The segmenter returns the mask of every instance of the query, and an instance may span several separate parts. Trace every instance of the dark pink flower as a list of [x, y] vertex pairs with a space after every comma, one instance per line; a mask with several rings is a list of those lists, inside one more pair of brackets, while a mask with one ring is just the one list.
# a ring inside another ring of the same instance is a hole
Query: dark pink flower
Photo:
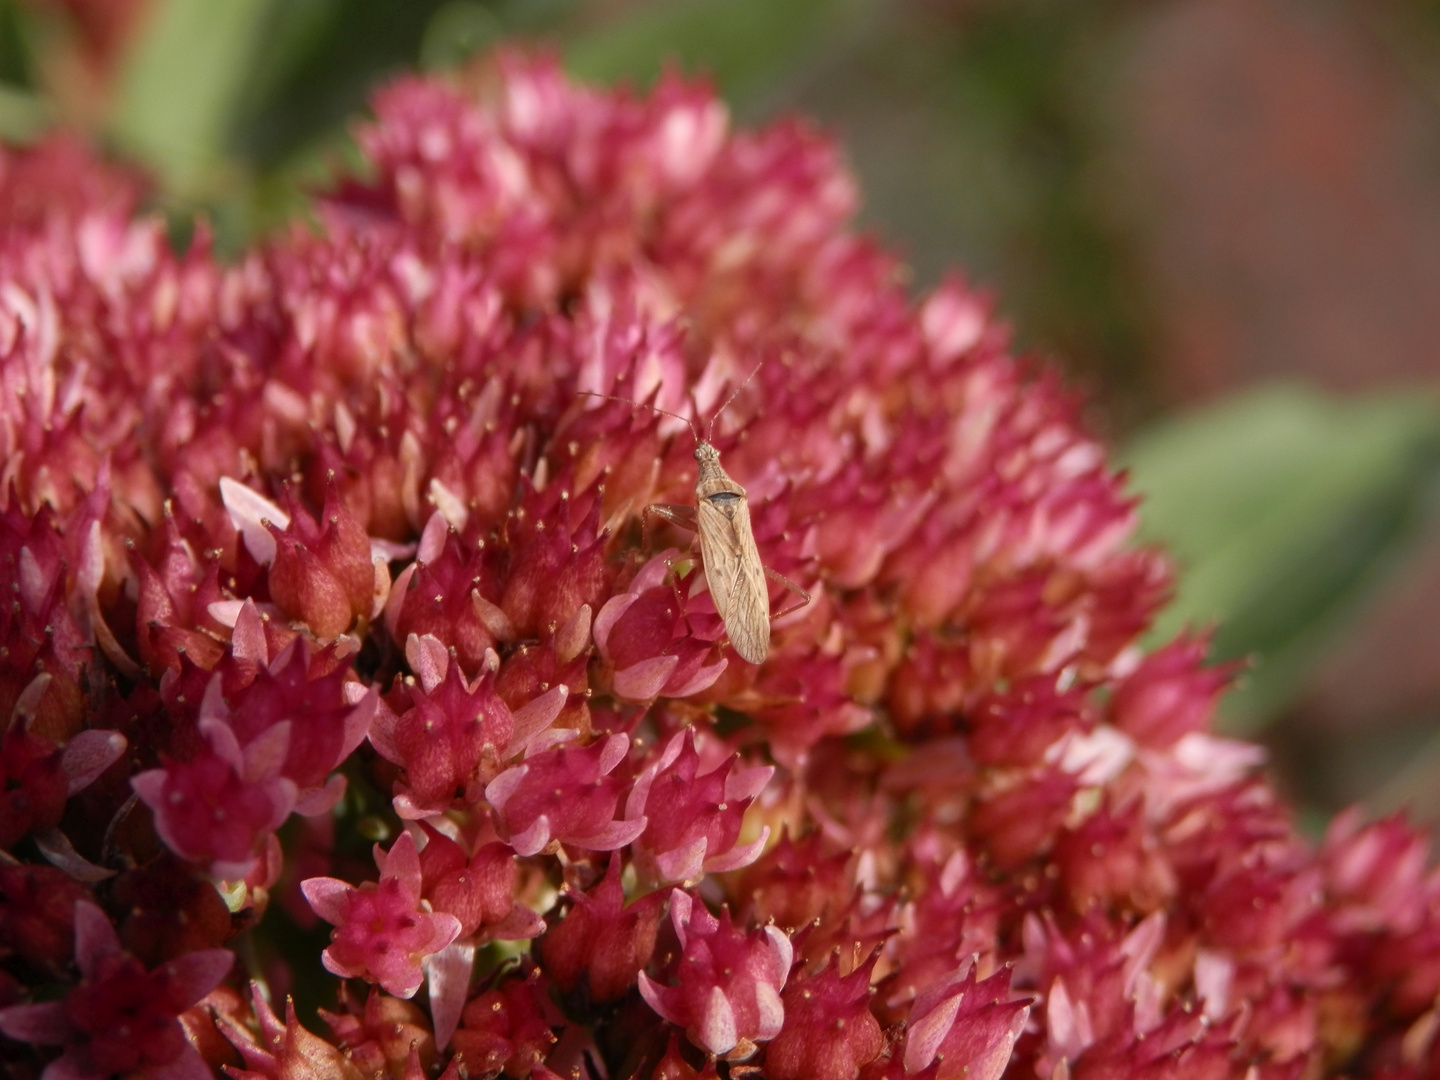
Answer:
[[407, 805], [440, 813], [458, 799], [472, 804], [480, 799], [485, 784], [501, 771], [515, 733], [515, 719], [509, 707], [494, 693], [494, 673], [486, 671], [472, 683], [464, 677], [459, 664], [450, 660], [436, 638], [412, 639], [413, 664], [419, 670], [420, 682], [402, 686], [380, 712], [369, 738], [383, 756], [404, 768]]
[[664, 895], [655, 891], [627, 906], [621, 883], [621, 859], [611, 856], [604, 877], [587, 892], [565, 889], [572, 904], [562, 919], [554, 923], [538, 943], [537, 954], [549, 979], [565, 994], [582, 993], [587, 1000], [602, 1004], [616, 1001], [634, 988], [639, 973], [649, 962], [654, 951]]
[[258, 1041], [249, 1029], [228, 1018], [220, 1019], [221, 1030], [243, 1058], [244, 1068], [230, 1068], [228, 1074], [241, 1080], [290, 1080], [297, 1076], [306, 1078], [333, 1077], [337, 1080], [364, 1080], [366, 1075], [344, 1050], [309, 1031], [298, 1022], [293, 1001], [287, 1000], [284, 1023], [280, 1021], [256, 985], [251, 992], [255, 1022], [260, 1037]]
[[501, 836], [521, 855], [534, 855], [553, 843], [564, 843], [595, 851], [613, 850], [632, 842], [647, 827], [645, 816], [617, 818], [623, 793], [622, 782], [611, 774], [625, 758], [630, 743], [623, 733], [604, 737], [586, 747], [574, 748], [562, 746], [537, 755], [497, 776], [485, 789], [485, 797], [495, 810]]
[[475, 1075], [499, 1075], [502, 1071], [510, 1076], [525, 1077], [543, 1060], [557, 1040], [552, 1028], [553, 1008], [545, 998], [537, 969], [528, 974], [513, 972], [501, 978], [496, 986], [478, 994], [466, 1005], [461, 1024], [452, 1041], [457, 1055]]
[[880, 1026], [870, 1009], [871, 982], [876, 956], [872, 957], [842, 978], [836, 965], [828, 964], [817, 973], [800, 975], [790, 981], [783, 991], [784, 1024], [778, 1035], [765, 1047], [765, 1075], [780, 1080], [850, 1080], [879, 1055], [886, 1043]]
[[775, 769], [765, 766], [737, 770], [738, 754], [698, 776], [700, 763], [693, 730], [673, 735], [661, 756], [638, 777], [627, 801], [626, 812], [628, 818], [644, 817], [649, 824], [632, 845], [641, 878], [652, 884], [675, 884], [699, 878], [702, 874], [727, 872], [750, 864], [761, 854], [770, 833], [766, 827], [752, 840], [742, 845], [739, 840], [745, 812], [756, 794], [765, 787]]
[[[66, 564], [78, 560], [73, 537], [68, 544], [51, 507], [42, 507], [33, 517], [0, 499], [0, 577], [13, 584], [10, 602], [0, 606], [0, 633], [7, 645], [0, 653], [0, 714], [11, 727], [19, 717], [29, 717], [30, 731], [59, 743], [83, 727], [84, 697], [81, 683], [87, 660], [87, 639], [83, 619], [71, 611], [66, 592]], [[36, 699], [21, 705], [26, 694], [37, 696], [36, 679], [45, 679]]]
[[385, 626], [395, 640], [404, 642], [415, 638], [431, 638], [454, 650], [461, 670], [478, 673], [486, 661], [486, 653], [502, 640], [513, 641], [519, 636], [498, 604], [501, 583], [484, 546], [464, 543], [439, 512], [431, 517], [421, 538], [416, 560], [400, 572], [389, 594], [385, 611]]
[[[329, 775], [364, 737], [376, 704], [373, 692], [351, 702], [345, 698], [343, 670], [324, 671], [303, 645], [291, 645], [268, 666], [255, 668], [254, 681], [236, 691], [228, 704], [220, 675], [208, 681], [197, 724], [205, 743], [190, 760], [173, 760], [133, 777], [132, 786], [154, 813], [157, 830], [171, 849], [192, 860], [209, 863], [220, 877], [245, 877], [258, 858], [266, 840], [292, 812], [319, 813], [329, 809], [344, 791], [343, 779]], [[252, 647], [264, 654], [263, 641]]]
[[322, 953], [326, 969], [342, 977], [361, 977], [376, 983], [398, 998], [412, 997], [421, 985], [423, 962], [449, 945], [461, 931], [461, 921], [451, 914], [434, 912], [421, 895], [422, 875], [414, 840], [405, 832], [387, 852], [377, 846], [375, 856], [380, 875], [378, 882], [366, 882], [359, 888], [333, 878], [311, 878], [302, 884], [302, 891], [318, 915], [336, 926], [330, 946]]
[[82, 979], [63, 1001], [0, 1008], [0, 1031], [15, 1040], [65, 1048], [56, 1074], [100, 1080], [117, 1074], [139, 1077], [201, 1077], [209, 1074], [175, 1017], [214, 988], [229, 970], [234, 959], [228, 950], [215, 949], [186, 953], [150, 971], [123, 949], [107, 916], [90, 902], [79, 902], [74, 907], [75, 957]]
[[496, 841], [481, 845], [469, 856], [461, 844], [422, 822], [419, 826], [428, 840], [419, 854], [422, 877], [422, 894], [435, 911], [453, 914], [460, 923], [459, 937], [484, 942], [491, 940], [517, 940], [535, 937], [545, 930], [545, 922], [529, 908], [514, 899], [520, 872], [511, 848]]
[[287, 488], [288, 527], [271, 522], [269, 528], [275, 543], [275, 555], [268, 582], [271, 597], [285, 614], [306, 624], [319, 640], [331, 640], [350, 628], [356, 619], [370, 619], [377, 596], [376, 568], [371, 558], [371, 544], [362, 525], [340, 500], [334, 479], [328, 484], [321, 524], [309, 515], [292, 489]]
[[193, 951], [213, 948], [228, 941], [237, 929], [224, 899], [207, 876], [177, 856], [164, 851], [150, 862], [117, 875], [110, 884], [109, 899], [125, 913], [118, 922], [119, 936], [127, 951], [151, 966]]
[[362, 1004], [342, 991], [341, 1004], [345, 1011], [318, 1010], [332, 1032], [335, 1042], [345, 1048], [345, 1064], [355, 1069], [359, 1076], [391, 1075], [404, 1080], [425, 1080], [437, 1060], [438, 1051], [423, 1009], [413, 1002], [393, 997], [373, 986]]
[[757, 1045], [776, 1037], [785, 1021], [785, 1010], [780, 993], [789, 974], [794, 952], [787, 936], [772, 925], [748, 932], [732, 924], [728, 911], [712, 917], [699, 900], [678, 888], [670, 894], [670, 914], [680, 949], [669, 968], [678, 982], [667, 986], [640, 972], [639, 989], [646, 1002], [665, 1019], [685, 1029], [690, 1040], [713, 1055], [741, 1061], [754, 1053]]
[[92, 903], [92, 894], [87, 887], [53, 866], [0, 863], [0, 948], [53, 978], [65, 970], [73, 957], [75, 910], [78, 902]]
[[648, 702], [659, 696], [684, 697], [700, 693], [712, 685], [725, 669], [729, 659], [713, 655], [724, 629], [708, 594], [686, 597], [695, 577], [689, 574], [683, 582], [665, 581], [678, 554], [671, 550], [652, 557], [630, 583], [625, 592], [616, 594], [597, 613], [594, 624], [595, 643], [610, 672], [610, 692], [623, 701]]
[[1111, 721], [1142, 744], [1165, 746], [1192, 732], [1203, 732], [1209, 729], [1216, 700], [1229, 681], [1231, 670], [1221, 667], [1207, 667], [1204, 663], [1208, 643], [1204, 638], [1184, 637], [1145, 657], [1117, 684], [1110, 706]]
[[927, 989], [914, 1001], [908, 1022], [903, 1057], [906, 1074], [913, 1074], [933, 1066], [935, 1080], [997, 1080], [1009, 1063], [1014, 1044], [1024, 1028], [1031, 1006], [1028, 997], [1012, 998], [1009, 988], [1011, 974], [1003, 969], [977, 982], [974, 964], [970, 964], [963, 977], [956, 975]]

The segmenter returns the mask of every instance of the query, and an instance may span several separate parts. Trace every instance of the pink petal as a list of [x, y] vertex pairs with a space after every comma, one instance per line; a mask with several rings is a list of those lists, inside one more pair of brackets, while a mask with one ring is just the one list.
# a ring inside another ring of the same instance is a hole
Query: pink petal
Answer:
[[422, 877], [418, 852], [413, 835], [408, 830], [400, 834], [387, 853], [376, 846], [375, 860], [383, 876], [397, 879], [408, 896], [418, 899], [421, 893]]
[[64, 1002], [57, 1001], [38, 1004], [17, 1005], [0, 1009], [0, 1031], [10, 1038], [19, 1041], [43, 1045], [63, 1045], [75, 1034], [76, 1030], [69, 1020]]
[[354, 887], [345, 882], [330, 877], [316, 877], [301, 881], [300, 889], [314, 912], [325, 921], [337, 926], [343, 924], [348, 908], [348, 896], [356, 891]]
[[[670, 912], [672, 923], [682, 947], [688, 944], [688, 931], [692, 918], [696, 915], [694, 902], [688, 893], [678, 888], [672, 890], [670, 901]], [[703, 927], [706, 921], [716, 922], [701, 906], [699, 913]]]
[[784, 1010], [782, 1001], [775, 987], [767, 982], [759, 982], [755, 987], [755, 996], [760, 1015], [757, 1038], [763, 1040], [773, 1039], [780, 1031], [784, 1021]]
[[634, 702], [646, 702], [656, 698], [679, 663], [679, 656], [663, 655], [644, 660], [616, 673], [612, 681], [612, 690], [617, 697]]
[[607, 775], [617, 767], [625, 758], [629, 749], [629, 736], [622, 732], [608, 736], [599, 756], [598, 768], [601, 775]]
[[575, 613], [557, 632], [554, 639], [554, 646], [557, 657], [562, 663], [568, 663], [583, 651], [590, 639], [593, 613], [590, 605], [586, 602]]
[[698, 878], [704, 870], [704, 858], [707, 847], [707, 840], [702, 837], [687, 845], [664, 853], [655, 859], [655, 863], [661, 882], [683, 882]]
[[163, 816], [160, 812], [163, 803], [167, 774], [165, 770], [159, 768], [141, 772], [131, 777], [130, 784], [132, 788], [143, 802], [154, 810], [158, 830]]
[[75, 949], [76, 961], [82, 973], [88, 976], [94, 974], [103, 961], [110, 956], [121, 951], [119, 939], [115, 929], [106, 915], [97, 905], [82, 901], [76, 904], [74, 916], [75, 928]]
[[690, 679], [678, 687], [665, 686], [664, 690], [667, 697], [684, 698], [700, 692], [712, 686], [728, 665], [728, 659], [723, 657], [714, 664], [697, 669]]
[[535, 736], [549, 727], [561, 712], [568, 698], [569, 687], [560, 683], [529, 702], [513, 714], [512, 736], [502, 755], [507, 758], [523, 751]]
[[211, 719], [201, 719], [198, 724], [201, 733], [207, 740], [216, 756], [229, 765], [236, 775], [245, 776], [245, 755], [232, 728], [225, 720]]
[[169, 993], [174, 1003], [181, 1008], [188, 1008], [218, 986], [229, 972], [234, 963], [234, 956], [229, 950], [216, 948], [182, 954], [166, 964], [165, 969], [170, 975]]
[[[640, 836], [649, 822], [645, 817], [632, 820], [614, 821], [604, 829], [597, 833], [575, 842], [577, 846], [596, 851], [614, 850], [630, 843]], [[517, 848], [518, 853], [526, 855]]]
[[659, 552], [650, 559], [635, 577], [628, 588], [630, 594], [639, 594], [664, 584], [665, 579], [674, 563], [680, 556], [680, 551], [674, 547]]
[[593, 636], [602, 657], [608, 662], [610, 658], [608, 643], [611, 630], [619, 619], [638, 598], [637, 593], [622, 593], [612, 597], [602, 608], [594, 620], [593, 629]]
[[419, 569], [420, 563], [414, 562], [404, 568], [392, 584], [386, 602], [383, 616], [385, 628], [392, 638], [396, 636], [404, 603], [409, 591], [411, 581]]
[[432, 477], [427, 493], [428, 500], [436, 507], [436, 512], [444, 518], [449, 528], [457, 532], [462, 532], [469, 519], [469, 513], [462, 499], [452, 492], [438, 479]]
[[346, 687], [346, 700], [356, 707], [345, 716], [341, 748], [337, 757], [342, 760], [347, 757], [365, 741], [379, 707], [379, 697], [378, 688], [371, 686], [357, 701], [351, 701], [349, 688], [359, 684], [349, 683]]
[[681, 1022], [679, 1015], [666, 1007], [663, 996], [664, 988], [653, 982], [643, 970], [637, 974], [638, 987], [642, 997], [653, 1010], [664, 1019], [672, 1023], [677, 1023]]
[[655, 778], [661, 766], [657, 763], [646, 768], [635, 781], [626, 800], [625, 809], [625, 817], [636, 817], [642, 815]]
[[117, 871], [92, 863], [77, 852], [66, 835], [57, 828], [52, 828], [33, 833], [33, 839], [44, 858], [74, 879], [88, 883], [95, 883], [115, 876]]
[[473, 607], [482, 624], [500, 642], [513, 642], [520, 636], [504, 610], [482, 596], [477, 589], [471, 593]]
[[[509, 842], [518, 855], [527, 856], [537, 854], [549, 843], [551, 836], [550, 822], [547, 816], [541, 814], [526, 830], [510, 837]], [[593, 850], [610, 850], [603, 848], [596, 848]]]
[[719, 856], [705, 860], [703, 869], [709, 873], [725, 873], [748, 866], [762, 854], [770, 834], [770, 826], [765, 826], [757, 839], [749, 844], [738, 846]]
[[485, 788], [485, 799], [498, 811], [503, 813], [506, 805], [527, 776], [530, 766], [520, 765], [498, 774]]
[[52, 675], [42, 672], [34, 677], [16, 699], [10, 716], [5, 718], [6, 724], [28, 723], [34, 716], [53, 679]]
[[88, 786], [123, 754], [128, 744], [124, 736], [115, 731], [103, 730], [87, 730], [77, 734], [66, 744], [62, 759], [62, 766], [68, 778], [67, 794], [72, 795]]
[[427, 916], [432, 932], [431, 937], [424, 950], [428, 955], [435, 955], [447, 948], [459, 936], [461, 925], [458, 918], [448, 913], [435, 913]]
[[414, 542], [398, 542], [376, 537], [370, 537], [369, 542], [372, 561], [395, 562], [412, 560], [416, 558], [418, 545]]
[[[291, 741], [292, 721], [286, 720], [274, 723], [244, 747], [244, 765], [241, 775], [247, 782], [252, 783], [268, 780], [279, 775], [286, 761]], [[202, 730], [230, 733], [229, 725], [213, 722], [207, 725], [202, 723]]]
[[434, 562], [443, 554], [444, 546], [450, 531], [450, 526], [442, 514], [436, 512], [431, 514], [423, 530], [415, 556], [416, 561], [422, 563]]
[[907, 1074], [921, 1071], [932, 1062], [945, 1036], [949, 1033], [962, 1002], [963, 990], [953, 985], [928, 988], [918, 996], [912, 1008], [905, 1036], [904, 1068]]
[[459, 1025], [462, 1012], [467, 999], [476, 950], [473, 944], [452, 943], [429, 958], [426, 967], [430, 1009], [436, 1048], [444, 1050]]
[[366, 733], [368, 739], [377, 752], [388, 761], [398, 765], [405, 765], [404, 756], [395, 742], [395, 731], [399, 721], [399, 717], [383, 698], [377, 698], [376, 711]]
[[231, 642], [231, 650], [236, 659], [246, 660], [259, 664], [265, 664], [268, 660], [268, 647], [265, 636], [264, 623], [259, 610], [253, 600], [248, 598], [243, 602], [235, 619]]
[[77, 566], [75, 586], [77, 593], [86, 596], [94, 596], [105, 577], [105, 562], [103, 536], [101, 522], [97, 520], [91, 523], [81, 548], [81, 557]]
[[298, 794], [293, 808], [294, 812], [306, 817], [315, 817], [328, 813], [339, 803], [347, 788], [347, 778], [337, 773], [332, 775], [322, 787], [312, 788]]
[[411, 669], [419, 678], [422, 686], [427, 694], [432, 692], [444, 681], [449, 663], [449, 654], [446, 645], [430, 634], [422, 636], [411, 634], [405, 644], [405, 657]]
[[763, 929], [771, 944], [772, 978], [775, 987], [783, 986], [788, 977], [793, 964], [793, 946], [788, 936], [776, 926], [768, 925]]
[[146, 1080], [212, 1080], [214, 1074], [194, 1046], [187, 1042], [176, 1057], [164, 1065], [149, 1067], [145, 1073]]
[[80, 1048], [72, 1046], [59, 1058], [48, 1065], [42, 1076], [42, 1080], [104, 1080], [103, 1074], [98, 1073]]
[[276, 555], [276, 542], [263, 522], [267, 522], [282, 531], [290, 525], [290, 516], [272, 502], [246, 486], [228, 477], [222, 477], [219, 482], [221, 496], [233, 525], [240, 534], [252, 557], [263, 566], [272, 565]]
[[758, 795], [768, 783], [775, 771], [775, 766], [767, 765], [735, 770], [726, 777], [725, 794], [726, 799], [732, 801], [742, 801]]
[[486, 936], [489, 940], [506, 941], [528, 940], [544, 933], [547, 924], [544, 919], [523, 904], [517, 903], [509, 914], [498, 923], [486, 928]]
[[730, 1003], [719, 987], [712, 987], [706, 999], [703, 1014], [699, 1021], [697, 1033], [702, 1046], [712, 1054], [723, 1055], [733, 1049], [738, 1041], [737, 1025]]

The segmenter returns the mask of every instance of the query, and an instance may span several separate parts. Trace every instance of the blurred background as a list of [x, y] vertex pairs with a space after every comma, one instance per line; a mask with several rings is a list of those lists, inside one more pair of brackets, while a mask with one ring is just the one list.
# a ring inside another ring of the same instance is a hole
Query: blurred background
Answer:
[[213, 221], [222, 251], [231, 253], [302, 212], [303, 192], [349, 153], [346, 127], [376, 83], [407, 69], [446, 70], [507, 39], [554, 49], [576, 76], [646, 85], [667, 62], [709, 76], [745, 125], [799, 111], [843, 142], [866, 200], [860, 225], [908, 260], [917, 293], [953, 268], [995, 292], [1022, 352], [1062, 365], [1091, 401], [1091, 420], [1132, 471], [1149, 537], [1169, 544], [1182, 568], [1180, 592], [1155, 641], [1186, 627], [1215, 627], [1215, 658], [1247, 658], [1249, 670], [1224, 707], [1226, 729], [1267, 743], [1282, 783], [1316, 827], [1337, 807], [1359, 800], [1377, 814], [1408, 804], [1414, 817], [1440, 822], [1440, 4], [1417, 0], [0, 0], [0, 137], [21, 144], [57, 126], [80, 130], [155, 176], [155, 203], [182, 244], [198, 211]]

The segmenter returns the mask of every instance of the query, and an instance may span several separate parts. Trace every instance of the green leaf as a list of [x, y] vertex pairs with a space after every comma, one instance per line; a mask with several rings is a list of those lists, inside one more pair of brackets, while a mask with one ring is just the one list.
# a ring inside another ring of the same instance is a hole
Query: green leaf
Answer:
[[13, 87], [0, 84], [0, 141], [13, 144], [22, 144], [39, 136], [44, 130], [49, 119], [45, 101], [37, 95]]
[[221, 161], [249, 71], [264, 43], [262, 32], [277, 0], [154, 0], [141, 37], [128, 54], [121, 79], [113, 133], [124, 146], [154, 168], [171, 191], [182, 196], [194, 196], [206, 186]]
[[1254, 665], [1239, 690], [1226, 698], [1225, 717], [1231, 730], [1253, 731], [1290, 702], [1334, 635], [1424, 529], [1427, 505], [1440, 487], [1440, 402], [1417, 393], [1390, 393], [1359, 399], [1331, 399], [1305, 387], [1276, 385], [1165, 424], [1139, 437], [1123, 456], [1144, 499], [1141, 509], [1144, 539], [1166, 544], [1179, 562], [1178, 597], [1153, 629], [1156, 640], [1166, 640], [1185, 626], [1218, 624], [1213, 644], [1217, 659], [1247, 658]]
[[454, 5], [443, 0], [286, 0], [266, 33], [277, 42], [273, 51], [267, 50], [245, 95], [245, 110], [237, 126], [236, 151], [263, 171], [285, 166], [293, 157], [307, 157], [317, 144], [329, 143], [354, 120], [379, 82], [414, 67], [435, 13]]
[[667, 0], [646, 5], [628, 17], [592, 26], [570, 40], [564, 49], [567, 70], [581, 78], [607, 82], [622, 79], [650, 82], [667, 62], [678, 62], [685, 71], [700, 71], [714, 78], [722, 92], [731, 99], [758, 96], [787, 72], [793, 73], [805, 58], [846, 33], [854, 33], [879, 6], [878, 0]]

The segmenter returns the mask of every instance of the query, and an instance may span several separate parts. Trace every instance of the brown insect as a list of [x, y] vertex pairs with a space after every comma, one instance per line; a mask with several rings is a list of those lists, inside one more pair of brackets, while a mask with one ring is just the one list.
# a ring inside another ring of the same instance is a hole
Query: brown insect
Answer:
[[791, 580], [762, 564], [752, 530], [745, 489], [727, 474], [721, 464], [719, 453], [709, 440], [715, 421], [753, 377], [753, 371], [712, 418], [705, 439], [701, 439], [689, 419], [658, 407], [613, 396], [586, 391], [581, 394], [606, 398], [657, 412], [685, 422], [695, 440], [694, 456], [698, 464], [695, 507], [678, 504], [652, 504], [644, 510], [698, 535], [701, 559], [714, 603], [735, 651], [749, 663], [761, 664], [768, 654], [771, 618], [766, 576], [778, 582], [801, 598], [798, 603], [774, 615], [775, 619], [807, 605], [812, 595]]

